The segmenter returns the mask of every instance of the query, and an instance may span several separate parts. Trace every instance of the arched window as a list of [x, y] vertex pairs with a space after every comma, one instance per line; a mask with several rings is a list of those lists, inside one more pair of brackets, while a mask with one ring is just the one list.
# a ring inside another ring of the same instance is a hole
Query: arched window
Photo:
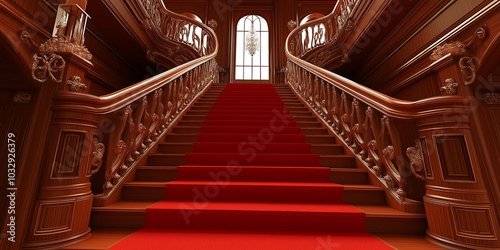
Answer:
[[[269, 80], [269, 32], [268, 25], [265, 19], [260, 16], [254, 15], [246, 15], [238, 21], [236, 32], [236, 44], [235, 67], [235, 80]], [[245, 49], [246, 41], [252, 25], [253, 21], [254, 28], [260, 43], [260, 46], [253, 56]]]

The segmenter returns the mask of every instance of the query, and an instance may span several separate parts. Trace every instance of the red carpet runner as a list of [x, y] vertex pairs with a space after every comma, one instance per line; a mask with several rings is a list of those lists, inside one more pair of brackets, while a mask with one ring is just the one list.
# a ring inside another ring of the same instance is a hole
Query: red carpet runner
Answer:
[[228, 84], [213, 106], [195, 143], [193, 153], [186, 153], [186, 166], [178, 166], [178, 181], [168, 182], [166, 200], [156, 203], [147, 209], [147, 220], [145, 228], [137, 232], [115, 245], [112, 249], [298, 249], [393, 249], [365, 232], [364, 213], [351, 206], [342, 203], [343, 186], [329, 182], [329, 168], [319, 167], [319, 155], [311, 154], [311, 145], [305, 142], [305, 138], [271, 84]]

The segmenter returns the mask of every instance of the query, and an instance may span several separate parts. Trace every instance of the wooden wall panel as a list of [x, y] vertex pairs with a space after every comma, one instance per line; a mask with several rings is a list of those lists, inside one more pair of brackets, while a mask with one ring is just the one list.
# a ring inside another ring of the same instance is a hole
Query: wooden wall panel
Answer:
[[[385, 84], [384, 80], [389, 78], [388, 72], [393, 72], [401, 66], [407, 63], [410, 58], [416, 55], [421, 51], [426, 49], [443, 33], [451, 26], [460, 20], [463, 20], [465, 16], [475, 8], [485, 1], [483, 0], [459, 1], [451, 0], [448, 5], [441, 9], [433, 16], [429, 16], [429, 19], [422, 19], [417, 16], [412, 20], [408, 22], [408, 25], [420, 22], [422, 26], [414, 25], [420, 29], [410, 34], [399, 34], [407, 37], [407, 41], [400, 41], [396, 48], [386, 48], [391, 50], [385, 51], [386, 55], [381, 55], [383, 58], [372, 57], [368, 63], [364, 66], [357, 77], [363, 84], [374, 87], [376, 90]], [[408, 32], [408, 30], [401, 30], [401, 32]], [[430, 13], [424, 13], [428, 15]]]
[[75, 131], [61, 131], [58, 138], [56, 152], [54, 162], [52, 168], [52, 173], [51, 178], [77, 178], [79, 170], [80, 164], [80, 156], [82, 152], [83, 143], [85, 139], [85, 132]]
[[[36, 95], [31, 95], [31, 101], [27, 103], [16, 103], [12, 101], [17, 92], [5, 91], [0, 91], [0, 131], [2, 132], [0, 135], [0, 161], [4, 164], [1, 169], [0, 174], [0, 197], [7, 197], [7, 189], [8, 173], [7, 169], [8, 149], [7, 141], [8, 137], [8, 133], [13, 133], [15, 136], [15, 158], [16, 174], [18, 174], [19, 160], [23, 155], [23, 150], [25, 147], [29, 125], [33, 114], [34, 106]], [[1, 225], [5, 225], [4, 221], [8, 206], [7, 205], [8, 199], [2, 198], [0, 201], [0, 219]]]
[[421, 137], [420, 139], [420, 143], [422, 152], [424, 159], [424, 166], [426, 178], [433, 178], [433, 173], [432, 168], [430, 164], [429, 157], [430, 157], [427, 143], [428, 143], [425, 137]]
[[433, 96], [437, 96], [441, 95], [440, 88], [440, 83], [438, 83], [435, 75], [430, 75], [423, 78], [413, 83], [392, 96], [397, 97], [395, 98], [411, 101], [415, 101], [427, 98]]
[[473, 181], [475, 180], [471, 165], [469, 154], [465, 140], [464, 136], [460, 135], [458, 136], [443, 136], [435, 137], [436, 148], [437, 148], [444, 180], [450, 180]]
[[[172, 11], [180, 14], [184, 12], [187, 12], [192, 13], [196, 15], [206, 24], [209, 19], [207, 19], [208, 6], [209, 2], [210, 1], [204, 0], [188, 0], [186, 1], [166, 1], [164, 2], [167, 8]], [[190, 6], [190, 7], [186, 9], [186, 6]]]
[[320, 13], [326, 16], [327, 15], [331, 13], [337, 1], [305, 1], [301, 0], [303, 1], [295, 1], [295, 8], [296, 10], [295, 15], [295, 19], [298, 25], [300, 22], [303, 18], [312, 13]]
[[58, 233], [63, 233], [71, 230], [73, 217], [76, 215], [74, 215], [75, 201], [71, 200], [66, 202], [60, 202], [53, 204], [49, 201], [50, 202], [40, 202], [38, 211], [39, 215], [37, 217], [41, 219], [37, 221], [35, 225], [35, 235], [53, 234]]
[[500, 104], [497, 105], [493, 105], [487, 108], [490, 122], [491, 126], [490, 128], [491, 130], [495, 136], [494, 138], [490, 138], [496, 147], [496, 152], [500, 152]]
[[[455, 222], [454, 227], [457, 235], [462, 237], [466, 237], [474, 239], [476, 238], [495, 239], [496, 237], [496, 231], [495, 233], [496, 224], [491, 206], [472, 206], [456, 205], [452, 204], [451, 207], [452, 215]], [[468, 219], [470, 218], [475, 218], [475, 220]]]

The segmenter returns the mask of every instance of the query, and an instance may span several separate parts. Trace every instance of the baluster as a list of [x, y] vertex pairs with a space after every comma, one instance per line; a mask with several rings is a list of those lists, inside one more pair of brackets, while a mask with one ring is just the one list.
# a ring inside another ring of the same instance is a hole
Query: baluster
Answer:
[[155, 125], [154, 128], [153, 139], [156, 141], [162, 132], [163, 118], [164, 120], [163, 114], [164, 110], [163, 97], [163, 88], [160, 88], [158, 91], [157, 107], [158, 107], [155, 113], [156, 117]]
[[333, 110], [334, 104], [333, 102], [334, 98], [332, 90], [334, 88], [331, 84], [327, 83], [326, 86], [327, 86], [326, 105], [326, 109], [325, 114], [326, 112], [326, 118], [327, 124], [333, 127], [334, 127]]
[[125, 134], [126, 130], [125, 129], [130, 118], [132, 114], [132, 110], [130, 105], [129, 105], [119, 112], [120, 114], [118, 117], [119, 124], [116, 124], [116, 128], [110, 136], [109, 141], [109, 149], [106, 162], [108, 162], [111, 164], [106, 168], [105, 179], [105, 183], [103, 187], [104, 192], [108, 192], [114, 185], [113, 180], [120, 178], [117, 173], [118, 169], [124, 164], [126, 154], [127, 146]]
[[[158, 119], [156, 112], [158, 101], [159, 94], [157, 89], [150, 97], [152, 100], [150, 101], [151, 105], [146, 110], [146, 114], [148, 118], [144, 123], [144, 124], [146, 128], [145, 143], [146, 146], [150, 145], [153, 141], [152, 138], [151, 138], [154, 132], [156, 124], [156, 122]], [[147, 148], [145, 146], [145, 148], [143, 150]]]
[[381, 142], [385, 147], [382, 151], [382, 156], [384, 164], [386, 168], [387, 174], [384, 178], [396, 193], [401, 200], [404, 200], [405, 193], [403, 183], [404, 179], [401, 177], [404, 172], [404, 165], [403, 158], [399, 141], [399, 136], [393, 126], [392, 120], [385, 115], [382, 119], [382, 124], [383, 128], [381, 132]]
[[178, 104], [178, 98], [177, 83], [178, 79], [176, 79], [173, 81], [172, 92], [173, 92], [172, 99], [173, 107], [171, 117], [171, 121], [174, 120], [177, 114]]
[[[150, 115], [145, 112], [148, 105], [147, 97], [145, 96], [142, 101], [138, 106], [134, 113], [135, 115], [130, 118], [134, 119], [131, 121], [134, 125], [138, 124], [130, 131], [132, 140], [130, 141], [129, 148], [128, 156], [126, 160], [128, 164], [134, 162], [134, 158], [140, 155], [139, 148], [143, 149], [146, 147], [143, 143], [144, 138], [146, 134], [146, 127], [143, 123], [143, 119], [148, 120]], [[125, 170], [128, 168], [124, 165], [120, 170]]]
[[179, 79], [177, 93], [178, 93], [177, 97], [178, 97], [177, 101], [177, 105], [176, 114], [181, 113], [179, 112], [183, 109], [184, 103], [184, 95], [183, 91], [184, 89], [184, 80], [183, 76], [180, 76]]
[[321, 98], [320, 108], [322, 115], [323, 119], [326, 121], [328, 121], [328, 117], [327, 98], [328, 92], [327, 83], [326, 85], [323, 79], [321, 79], [321, 88], [320, 93], [321, 95], [320, 100]]
[[340, 103], [339, 92], [335, 86], [332, 86], [332, 107], [331, 111], [332, 117], [332, 123], [333, 127], [337, 133], [340, 133], [340, 117], [339, 119], [340, 113]]
[[166, 112], [164, 116], [164, 123], [165, 127], [168, 126], [173, 119], [173, 111], [175, 107], [173, 100], [174, 91], [173, 90], [173, 82], [175, 82], [175, 79], [174, 81], [169, 83], [168, 86], [168, 94], [167, 94], [165, 99], [166, 107]]
[[342, 92], [341, 96], [340, 113], [341, 118], [340, 120], [341, 136], [345, 141], [345, 142], [349, 144], [351, 142], [350, 138], [349, 117], [349, 106], [345, 92]]
[[351, 130], [351, 135], [353, 139], [352, 147], [353, 147], [356, 153], [357, 153], [363, 158], [365, 152], [363, 148], [364, 143], [362, 134], [363, 135], [364, 131], [363, 126], [364, 121], [362, 112], [360, 112], [359, 103], [357, 99], [353, 98], [352, 106], [351, 125], [352, 125]]

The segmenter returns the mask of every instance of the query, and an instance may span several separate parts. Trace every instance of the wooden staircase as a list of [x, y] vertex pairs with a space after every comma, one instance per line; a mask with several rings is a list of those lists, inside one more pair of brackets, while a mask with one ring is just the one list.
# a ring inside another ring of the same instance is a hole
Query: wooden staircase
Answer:
[[[398, 234], [413, 235], [423, 238], [427, 227], [425, 214], [418, 214], [406, 213], [390, 207], [386, 205], [386, 195], [384, 189], [371, 184], [367, 170], [356, 167], [355, 157], [345, 153], [342, 145], [336, 143], [335, 136], [328, 134], [327, 130], [293, 93], [287, 85], [275, 85], [276, 90], [301, 129], [301, 133], [306, 135], [306, 142], [312, 144], [311, 153], [320, 155], [320, 166], [330, 167], [330, 178], [331, 182], [344, 185], [344, 202], [353, 205], [366, 213], [366, 231], [373, 234]], [[185, 164], [186, 159], [184, 153], [193, 151], [193, 142], [197, 141], [197, 136], [211, 107], [225, 86], [221, 84], [212, 86], [192, 107], [173, 130], [158, 147], [158, 151], [149, 155], [147, 164], [136, 169], [135, 180], [124, 184], [121, 193], [121, 201], [104, 207], [93, 207], [90, 226], [94, 230], [101, 231], [122, 229], [140, 229], [145, 225], [146, 217], [146, 208], [158, 201], [165, 199], [166, 192], [165, 183], [177, 179], [177, 166]]]

